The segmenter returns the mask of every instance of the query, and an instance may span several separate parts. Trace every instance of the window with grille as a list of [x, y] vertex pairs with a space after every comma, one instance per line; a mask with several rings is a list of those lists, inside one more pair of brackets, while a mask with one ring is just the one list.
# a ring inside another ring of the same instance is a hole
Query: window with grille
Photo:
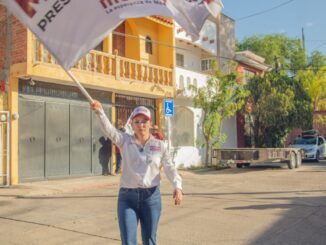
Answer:
[[201, 70], [204, 71], [208, 71], [212, 69], [212, 60], [210, 59], [203, 59], [205, 60], [201, 60]]
[[151, 54], [153, 54], [152, 43], [152, 42], [151, 38], [147, 36], [146, 38], [145, 47], [146, 53]]
[[130, 115], [135, 107], [140, 106], [146, 106], [151, 112], [153, 124], [154, 123], [156, 122], [156, 114], [155, 99], [142, 97], [133, 96], [120, 94], [116, 94], [115, 102], [116, 110], [116, 121], [120, 120], [124, 123], [126, 123]]

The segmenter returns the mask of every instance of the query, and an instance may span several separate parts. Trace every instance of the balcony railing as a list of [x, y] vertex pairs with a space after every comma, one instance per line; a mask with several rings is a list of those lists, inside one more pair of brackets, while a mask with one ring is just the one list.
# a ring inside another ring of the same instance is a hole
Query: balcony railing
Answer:
[[188, 88], [189, 85], [192, 85], [198, 88], [205, 87], [209, 78], [210, 77], [206, 74], [189, 70], [180, 67], [176, 67], [176, 79], [177, 95], [179, 96], [188, 97], [192, 97], [195, 95]]
[[[107, 75], [115, 77], [116, 80], [132, 81], [145, 82], [167, 86], [173, 86], [173, 70], [171, 69], [159, 66], [143, 63], [135, 60], [122, 57], [115, 54], [114, 55], [92, 50], [79, 61], [75, 66], [75, 68], [81, 70], [89, 72], [93, 72]], [[54, 58], [44, 47], [39, 41], [35, 39], [34, 42], [34, 63], [39, 63], [58, 64]]]

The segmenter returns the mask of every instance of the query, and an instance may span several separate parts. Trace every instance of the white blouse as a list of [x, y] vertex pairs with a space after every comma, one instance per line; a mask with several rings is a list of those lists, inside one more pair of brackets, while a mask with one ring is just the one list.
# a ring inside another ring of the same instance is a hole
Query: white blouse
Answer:
[[120, 131], [113, 126], [105, 114], [103, 110], [97, 112], [101, 127], [106, 136], [110, 138], [114, 144], [115, 144], [120, 148], [122, 159], [122, 165], [123, 169], [120, 181], [120, 187], [129, 188], [148, 188], [158, 186], [160, 185], [160, 169], [162, 165], [167, 177], [174, 187], [182, 189], [182, 180], [171, 160], [168, 150], [165, 146], [163, 141], [155, 139], [152, 135], [143, 147], [135, 142], [135, 136]]

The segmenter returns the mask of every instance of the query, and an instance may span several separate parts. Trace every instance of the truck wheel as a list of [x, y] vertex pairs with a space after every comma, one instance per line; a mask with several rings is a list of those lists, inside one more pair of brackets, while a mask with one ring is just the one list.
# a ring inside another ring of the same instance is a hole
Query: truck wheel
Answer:
[[302, 157], [300, 152], [298, 152], [294, 155], [296, 155], [296, 161], [295, 168], [299, 168], [302, 164]]
[[291, 169], [295, 168], [296, 164], [296, 156], [294, 152], [292, 150], [290, 153], [289, 160], [287, 162], [288, 168]]
[[250, 167], [251, 163], [244, 163], [245, 168], [246, 167]]

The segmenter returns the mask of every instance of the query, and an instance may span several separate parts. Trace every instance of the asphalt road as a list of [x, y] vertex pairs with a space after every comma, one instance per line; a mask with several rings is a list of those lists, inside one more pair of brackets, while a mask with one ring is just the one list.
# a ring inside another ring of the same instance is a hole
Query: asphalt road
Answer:
[[[212, 170], [181, 171], [184, 181], [184, 190], [185, 194], [183, 203], [179, 208], [173, 205], [172, 194], [172, 188], [164, 177], [162, 181], [162, 191], [163, 209], [158, 234], [158, 244], [163, 245], [199, 244], [229, 244], [326, 244], [326, 160], [319, 163], [307, 162], [300, 169], [290, 170], [284, 165], [278, 164], [272, 165], [266, 164], [243, 169], [232, 168], [220, 171]], [[0, 189], [0, 244], [120, 244], [116, 212], [116, 203], [119, 178], [110, 176], [58, 180], [24, 184], [7, 189]]]

